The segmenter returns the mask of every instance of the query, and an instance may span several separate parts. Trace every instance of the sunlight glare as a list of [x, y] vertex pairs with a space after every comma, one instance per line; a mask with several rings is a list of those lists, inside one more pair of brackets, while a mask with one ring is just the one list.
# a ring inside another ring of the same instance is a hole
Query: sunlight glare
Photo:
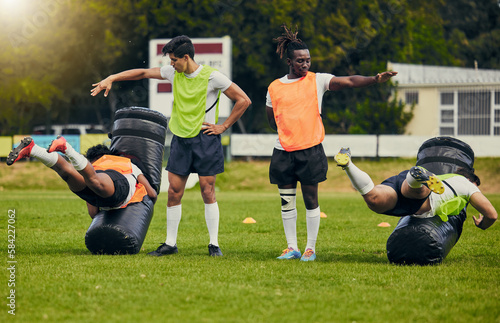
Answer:
[[2, 11], [5, 12], [7, 11], [11, 13], [20, 11], [24, 6], [25, 4], [23, 0], [0, 0], [1, 2]]

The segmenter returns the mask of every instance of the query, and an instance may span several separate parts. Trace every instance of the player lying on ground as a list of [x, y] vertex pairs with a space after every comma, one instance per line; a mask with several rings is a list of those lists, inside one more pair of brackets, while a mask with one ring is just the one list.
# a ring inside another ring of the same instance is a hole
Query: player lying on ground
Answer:
[[[67, 183], [70, 190], [87, 202], [88, 212], [92, 219], [101, 210], [106, 210], [124, 208], [129, 204], [141, 201], [146, 194], [156, 203], [157, 193], [137, 166], [133, 164], [129, 158], [118, 156], [112, 152], [105, 145], [99, 145], [89, 148], [85, 157], [77, 152], [63, 137], [59, 137], [53, 141], [47, 150], [37, 145], [31, 137], [25, 137], [18, 146], [11, 151], [6, 162], [9, 166], [24, 158], [33, 157], [39, 160], [46, 166], [52, 169]], [[69, 162], [59, 154], [56, 152], [61, 152], [68, 158]]]
[[443, 221], [447, 221], [449, 215], [457, 215], [469, 203], [480, 213], [477, 217], [473, 216], [474, 223], [479, 228], [484, 230], [491, 226], [497, 219], [497, 212], [489, 200], [479, 191], [480, 179], [473, 171], [460, 167], [455, 174], [436, 175], [419, 166], [415, 166], [385, 180], [380, 185], [375, 185], [368, 174], [356, 167], [351, 160], [350, 148], [342, 148], [334, 158], [337, 163], [346, 173], [355, 189], [360, 192], [369, 208], [377, 213], [395, 216], [403, 216], [410, 215], [415, 217], [424, 218], [432, 217], [436, 215], [440, 216]]

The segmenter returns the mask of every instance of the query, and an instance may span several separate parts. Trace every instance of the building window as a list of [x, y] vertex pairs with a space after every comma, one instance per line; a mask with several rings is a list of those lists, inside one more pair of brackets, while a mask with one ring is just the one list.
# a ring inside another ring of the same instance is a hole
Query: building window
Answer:
[[477, 91], [458, 91], [458, 122], [457, 135], [490, 135], [491, 121], [491, 91], [479, 90]]
[[405, 102], [408, 104], [418, 104], [418, 92], [406, 92], [405, 95]]
[[441, 110], [441, 123], [453, 123], [454, 121], [454, 111], [452, 110]]
[[440, 135], [449, 136], [454, 136], [454, 128], [452, 127], [440, 127]]
[[500, 136], [498, 132], [500, 127], [500, 90], [498, 87], [494, 89], [490, 89], [478, 86], [478, 87], [461, 88], [456, 90], [446, 89], [439, 93], [439, 119], [440, 135], [453, 135], [457, 136], [466, 135], [473, 135]]
[[452, 92], [443, 92], [445, 93], [441, 93], [441, 105], [453, 105], [454, 103], [454, 93]]

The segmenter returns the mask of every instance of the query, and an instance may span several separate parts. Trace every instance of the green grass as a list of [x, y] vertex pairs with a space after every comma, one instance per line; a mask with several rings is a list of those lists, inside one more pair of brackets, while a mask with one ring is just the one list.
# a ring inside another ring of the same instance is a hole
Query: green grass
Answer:
[[[208, 236], [204, 222], [202, 201], [197, 190], [188, 191], [183, 200], [183, 215], [178, 238], [179, 254], [166, 257], [155, 258], [145, 255], [165, 240], [165, 214], [166, 196], [161, 195], [142, 251], [138, 255], [116, 256], [92, 256], [84, 245], [84, 236], [90, 222], [83, 203], [67, 191], [13, 191], [1, 193], [0, 202], [2, 243], [0, 249], [6, 268], [7, 250], [7, 210], [16, 210], [16, 321], [25, 322], [303, 322], [498, 322], [500, 318], [499, 295], [500, 271], [499, 230], [497, 224], [485, 232], [475, 228], [468, 218], [462, 238], [440, 266], [393, 266], [387, 262], [385, 244], [398, 219], [370, 213], [356, 193], [321, 194], [321, 206], [328, 216], [322, 220], [317, 247], [318, 260], [312, 263], [274, 260], [286, 245], [280, 217], [278, 197], [271, 192], [218, 192], [221, 213], [220, 242], [225, 257], [214, 260], [207, 255]], [[304, 247], [306, 234], [304, 208], [299, 201], [298, 235], [300, 248]], [[3, 300], [8, 296], [8, 273], [5, 269], [1, 274]], [[500, 206], [500, 195], [490, 195], [497, 210]], [[257, 220], [257, 224], [242, 224], [243, 219], [250, 216]], [[0, 317], [12, 319], [5, 304]], [[381, 228], [376, 225], [383, 221], [391, 223], [392, 228]]]
[[[0, 169], [0, 251], [4, 258], [0, 278], [0, 294], [2, 298], [0, 321], [37, 322], [500, 322], [500, 230], [498, 224], [483, 232], [473, 225], [470, 215], [477, 213], [471, 208], [461, 239], [440, 266], [396, 266], [388, 263], [385, 244], [398, 219], [373, 213], [367, 209], [359, 195], [353, 192], [342, 172], [330, 165], [329, 180], [320, 187], [320, 206], [329, 217], [322, 219], [317, 245], [317, 261], [310, 263], [295, 261], [279, 261], [275, 259], [286, 246], [280, 214], [280, 205], [276, 188], [267, 183], [267, 161], [241, 162], [230, 163], [219, 179], [217, 196], [221, 214], [219, 242], [225, 257], [215, 259], [208, 256], [208, 237], [200, 194], [197, 189], [187, 191], [183, 199], [183, 213], [178, 240], [179, 254], [157, 258], [145, 255], [165, 240], [166, 194], [161, 194], [143, 248], [139, 254], [122, 256], [92, 256], [85, 246], [84, 237], [90, 221], [83, 201], [60, 186], [58, 178], [36, 163], [21, 164], [9, 171], [29, 174], [14, 182], [5, 167]], [[16, 292], [16, 317], [8, 315], [7, 298], [10, 294], [8, 264], [8, 210], [15, 210]], [[359, 165], [377, 175], [402, 170], [413, 161], [393, 159], [382, 162], [358, 161]], [[300, 197], [297, 203], [299, 248], [304, 248], [306, 239], [305, 210]], [[498, 159], [477, 161], [490, 172], [482, 181], [498, 183]], [[500, 195], [492, 183], [485, 192], [496, 208], [500, 211]], [[253, 217], [257, 224], [242, 224], [245, 217]], [[390, 222], [391, 228], [377, 227], [380, 222]]]

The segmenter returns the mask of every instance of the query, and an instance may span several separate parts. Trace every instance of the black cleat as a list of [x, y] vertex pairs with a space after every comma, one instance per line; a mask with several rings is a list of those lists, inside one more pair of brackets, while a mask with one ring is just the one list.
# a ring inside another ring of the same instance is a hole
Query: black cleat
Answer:
[[167, 245], [166, 243], [163, 243], [154, 251], [148, 253], [148, 255], [154, 256], [158, 256], [157, 257], [171, 254], [175, 254], [178, 253], [178, 249], [176, 245], [172, 246]]
[[219, 247], [212, 244], [209, 244], [208, 246], [209, 254], [210, 256], [215, 257], [219, 257], [223, 256], [223, 255], [220, 248]]
[[433, 192], [437, 194], [441, 194], [445, 191], [444, 185], [440, 179], [436, 175], [422, 167], [418, 166], [413, 166], [410, 170], [410, 175], [419, 182], [426, 186]]

